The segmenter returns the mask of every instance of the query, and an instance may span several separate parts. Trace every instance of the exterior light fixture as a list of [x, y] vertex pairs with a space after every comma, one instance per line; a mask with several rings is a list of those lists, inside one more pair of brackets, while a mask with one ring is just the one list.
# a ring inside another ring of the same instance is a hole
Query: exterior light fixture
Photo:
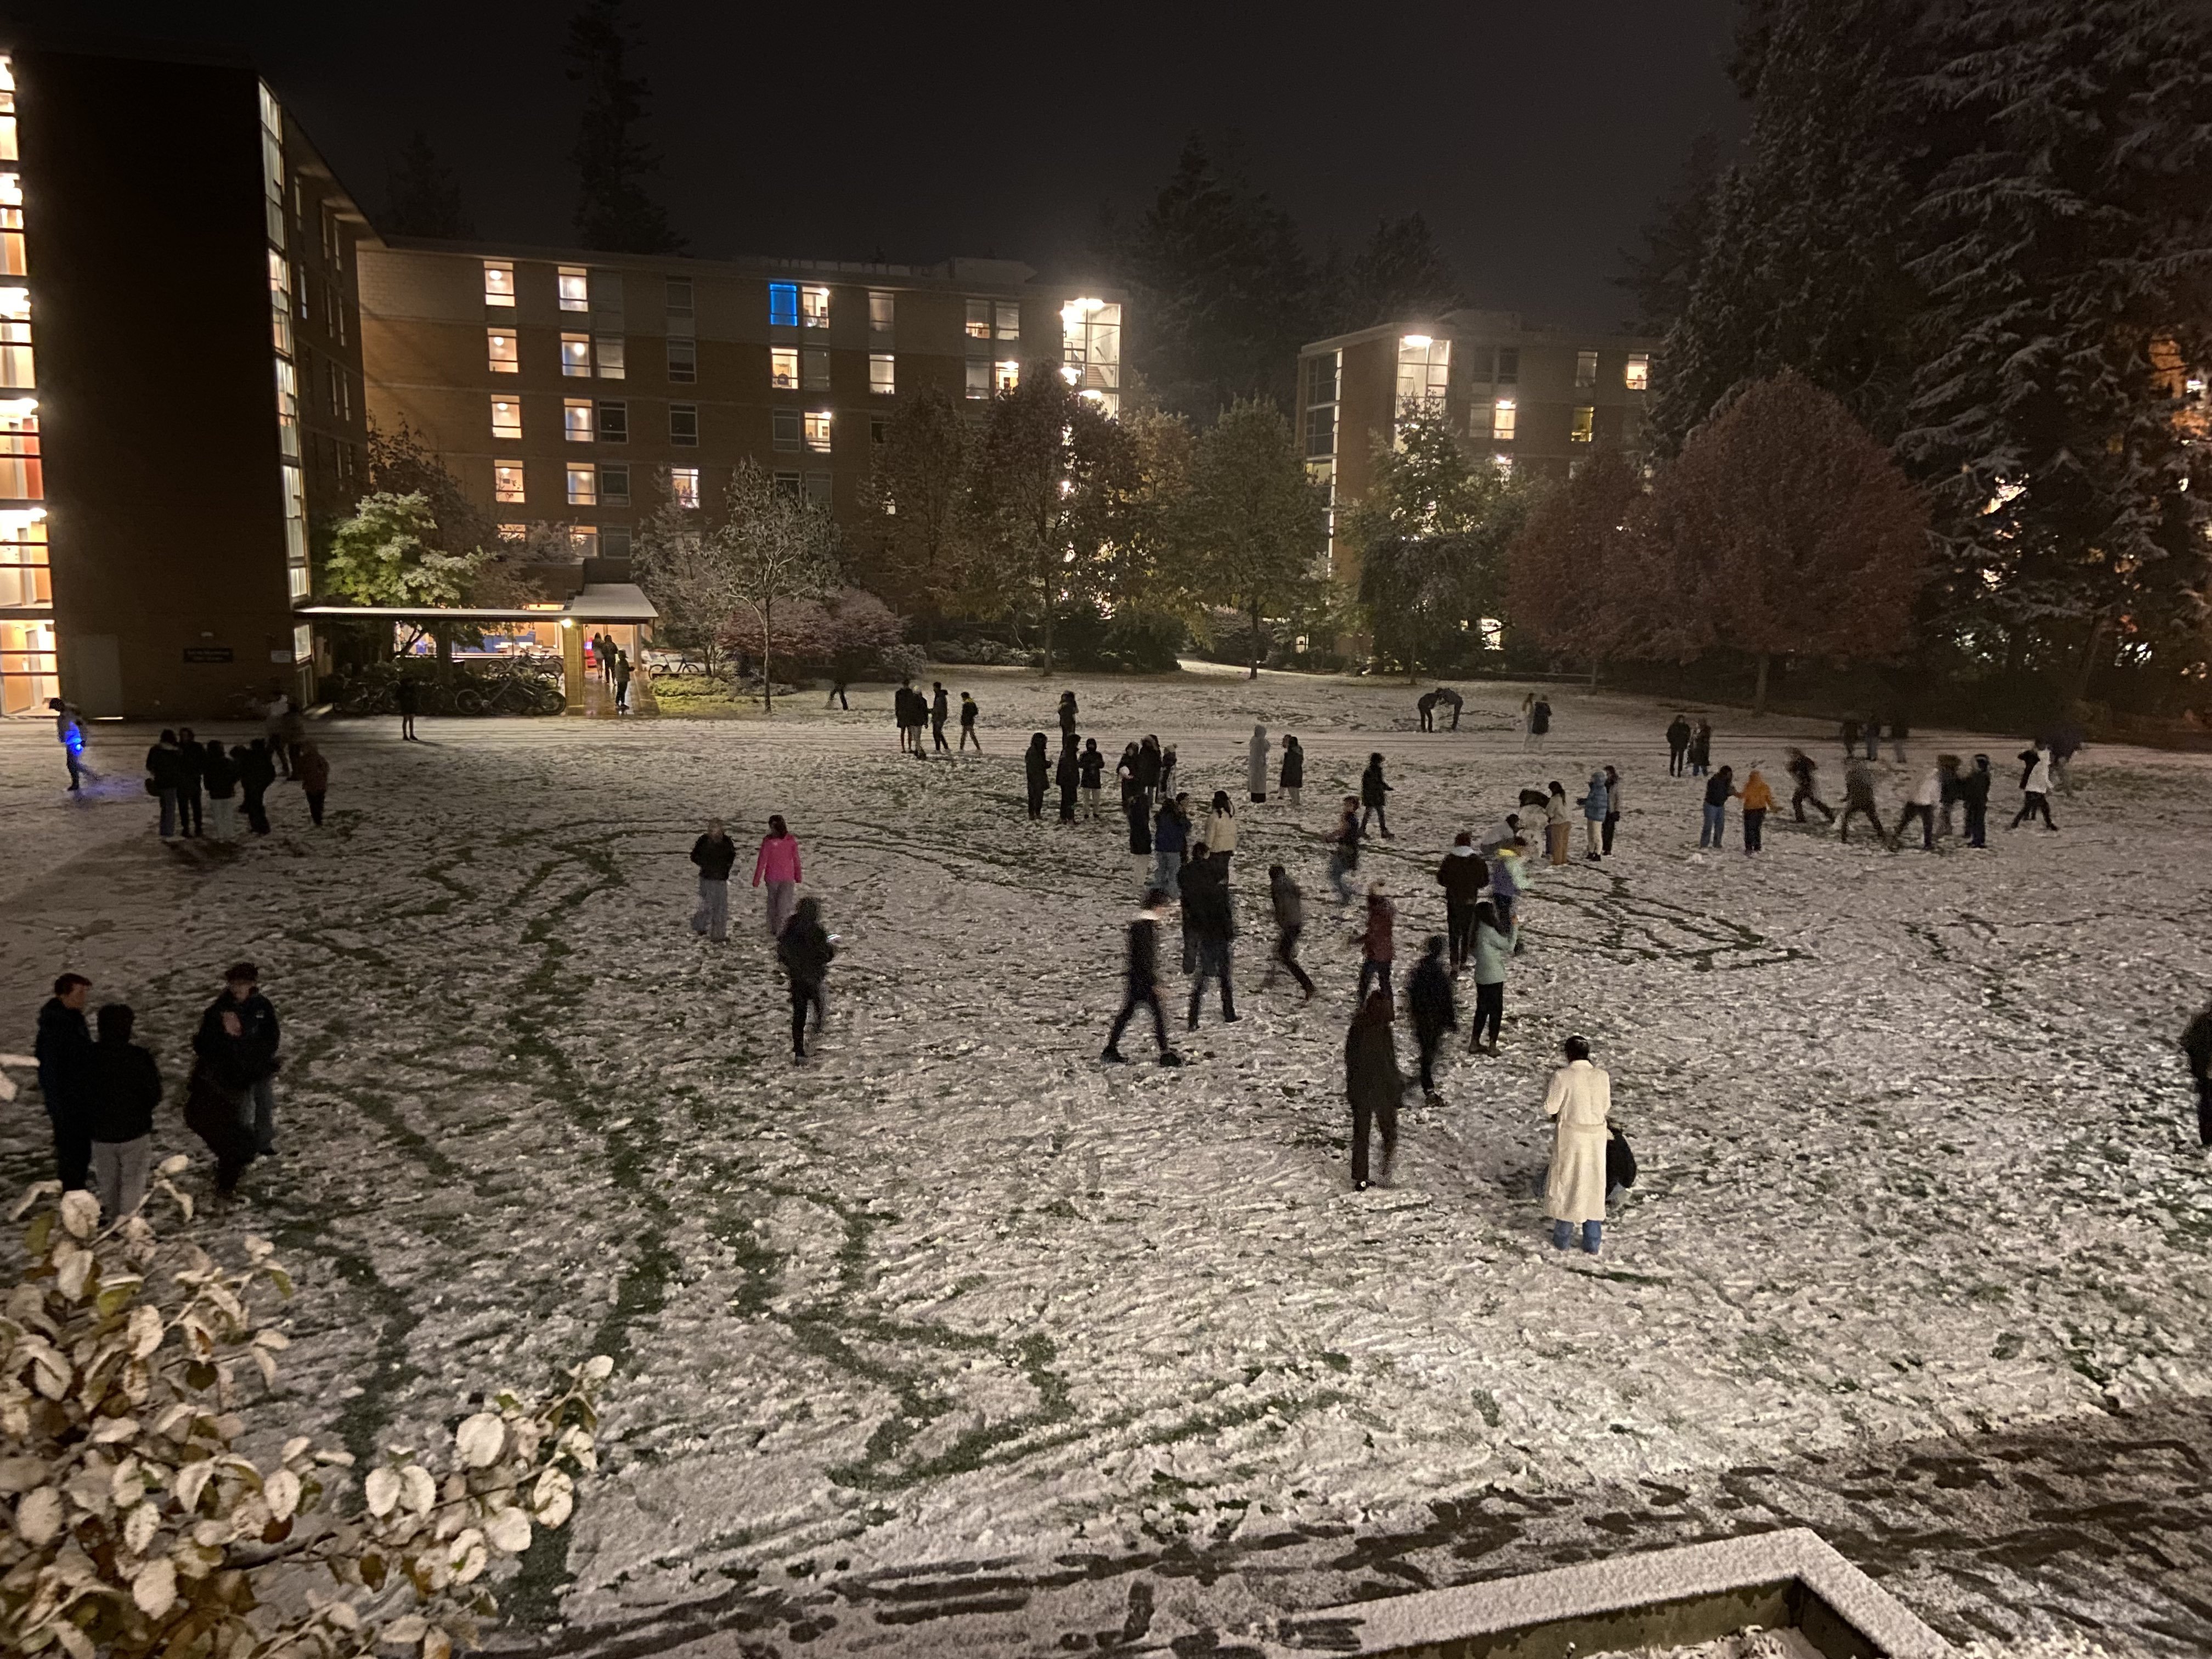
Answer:
[[1431, 336], [1419, 334], [1408, 334], [1401, 337], [1401, 345], [1419, 349], [1425, 349], [1431, 345], [1433, 340]]

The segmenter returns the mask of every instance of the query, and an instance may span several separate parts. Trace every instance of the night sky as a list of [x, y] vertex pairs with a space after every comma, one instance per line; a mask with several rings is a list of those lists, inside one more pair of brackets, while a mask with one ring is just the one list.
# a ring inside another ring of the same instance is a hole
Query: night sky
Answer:
[[[1582, 4], [1078, 7], [629, 3], [629, 15], [653, 98], [649, 136], [665, 155], [660, 193], [692, 252], [929, 261], [960, 252], [1080, 268], [1103, 204], [1134, 211], [1167, 176], [1186, 134], [1196, 128], [1295, 216], [1312, 243], [1361, 241], [1381, 214], [1426, 213], [1474, 301], [1584, 327], [1621, 323], [1630, 306], [1609, 279], [1697, 132], [1734, 137], [1741, 119], [1724, 75], [1736, 0], [1587, 0]], [[386, 161], [418, 125], [459, 175], [480, 237], [545, 245], [569, 245], [576, 90], [562, 73], [565, 0], [288, 0], [283, 4], [206, 0], [0, 0], [0, 19], [16, 33], [64, 26], [71, 42], [172, 41], [240, 49], [261, 67], [373, 217], [384, 198]]]

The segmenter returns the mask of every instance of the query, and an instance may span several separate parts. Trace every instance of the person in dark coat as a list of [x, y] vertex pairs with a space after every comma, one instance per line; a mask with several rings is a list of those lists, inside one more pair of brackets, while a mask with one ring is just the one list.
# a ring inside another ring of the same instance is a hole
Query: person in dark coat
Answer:
[[203, 783], [204, 753], [191, 727], [180, 727], [177, 733], [179, 750], [177, 763], [179, 822], [181, 834], [188, 839], [204, 835]]
[[933, 682], [933, 692], [930, 705], [930, 726], [933, 751], [947, 751], [950, 748], [944, 736], [945, 726], [951, 715], [950, 695], [941, 682]]
[[1123, 805], [1128, 828], [1128, 851], [1133, 857], [1150, 858], [1152, 854], [1148, 792], [1140, 781], [1133, 784], [1125, 779], [1123, 791]]
[[1709, 721], [1700, 718], [1693, 731], [1687, 753], [1689, 775], [1702, 777], [1707, 775], [1711, 769], [1713, 732]]
[[1136, 781], [1148, 813], [1152, 801], [1159, 787], [1162, 760], [1161, 748], [1157, 736], [1148, 734], [1140, 741], [1136, 757]]
[[87, 1052], [84, 1079], [85, 1115], [90, 1142], [92, 1189], [100, 1200], [104, 1218], [111, 1220], [137, 1210], [147, 1193], [150, 1173], [153, 1117], [161, 1098], [162, 1083], [151, 1053], [131, 1042], [135, 1014], [126, 1004], [102, 1006], [97, 1015], [99, 1038]]
[[1235, 932], [1232, 904], [1227, 881], [1225, 860], [1215, 853], [1203, 859], [1194, 858], [1182, 872], [1185, 927], [1194, 945], [1194, 963], [1187, 1018], [1188, 1029], [1196, 1030], [1204, 992], [1209, 981], [1218, 978], [1223, 1023], [1237, 1023], [1231, 975], [1231, 941]]
[[403, 740], [419, 741], [415, 730], [415, 723], [420, 705], [420, 688], [416, 679], [403, 671], [395, 687], [395, 705], [400, 718]]
[[202, 750], [201, 777], [209, 801], [209, 814], [213, 821], [212, 835], [219, 840], [230, 841], [237, 832], [237, 794], [239, 778], [239, 765], [230, 758], [219, 740], [210, 740]]
[[1471, 832], [1461, 831], [1437, 871], [1436, 880], [1444, 890], [1447, 911], [1447, 931], [1450, 970], [1455, 975], [1465, 967], [1470, 952], [1475, 908], [1480, 903], [1489, 884], [1488, 866], [1474, 848]]
[[1174, 787], [1173, 780], [1178, 763], [1177, 751], [1172, 744], [1162, 747], [1158, 784], [1158, 796], [1164, 799], [1172, 796]]
[[1382, 754], [1372, 752], [1361, 780], [1361, 804], [1360, 827], [1364, 834], [1370, 815], [1378, 822], [1382, 839], [1394, 839], [1387, 823], [1386, 800], [1393, 787], [1384, 780]]
[[1848, 760], [1855, 757], [1857, 751], [1860, 726], [1860, 721], [1854, 716], [1844, 716], [1840, 722], [1840, 733], [1844, 758]]
[[1059, 793], [1058, 820], [1064, 824], [1073, 823], [1081, 769], [1079, 754], [1073, 734], [1064, 735], [1062, 748], [1054, 766], [1053, 781]]
[[1377, 989], [1368, 995], [1352, 1021], [1345, 1048], [1347, 1097], [1352, 1109], [1352, 1179], [1355, 1191], [1370, 1187], [1370, 1127], [1379, 1128], [1382, 1143], [1380, 1178], [1387, 1184], [1394, 1164], [1397, 1135], [1396, 1112], [1404, 1085], [1395, 1054], [1391, 1000], [1387, 991]]
[[1086, 817], [1094, 821], [1099, 817], [1102, 811], [1103, 778], [1106, 758], [1097, 748], [1096, 738], [1087, 738], [1079, 761], [1079, 777]]
[[1984, 752], [1974, 755], [1972, 769], [1961, 772], [1959, 781], [1959, 799], [1963, 811], [1965, 832], [1970, 848], [1986, 848], [1986, 828], [1989, 796], [1994, 781], [1989, 757]]
[[1304, 1000], [1310, 1001], [1316, 993], [1313, 982], [1296, 957], [1298, 941], [1305, 922], [1302, 891], [1279, 863], [1269, 868], [1270, 901], [1279, 937], [1274, 956], [1262, 982], [1262, 991], [1272, 987], [1278, 967], [1288, 972], [1302, 989]]
[[1172, 896], [1179, 894], [1181, 871], [1188, 848], [1191, 824], [1186, 809], [1187, 798], [1164, 799], [1155, 818], [1153, 828], [1154, 869], [1152, 885]]
[[1045, 733], [1035, 732], [1024, 756], [1024, 769], [1029, 818], [1040, 821], [1050, 769]]
[[1791, 805], [1795, 822], [1806, 822], [1805, 805], [1808, 803], [1822, 812], [1829, 824], [1835, 822], [1836, 813], [1819, 795], [1816, 784], [1817, 765], [1803, 750], [1792, 747], [1788, 751], [1787, 769], [1793, 781]]
[[1079, 708], [1075, 693], [1072, 690], [1064, 690], [1060, 696], [1058, 706], [1058, 717], [1060, 728], [1064, 738], [1073, 737], [1077, 732]]
[[280, 1025], [273, 1004], [259, 991], [258, 968], [252, 962], [240, 962], [226, 969], [224, 991], [204, 1012], [194, 1043], [195, 1052], [204, 1058], [220, 1060], [225, 1077], [238, 1080], [246, 1095], [241, 1109], [241, 1120], [248, 1127], [254, 1156], [275, 1154], [273, 1080], [279, 1069]]
[[1395, 908], [1385, 892], [1383, 884], [1378, 880], [1370, 884], [1363, 929], [1354, 940], [1362, 949], [1363, 957], [1356, 997], [1363, 1002], [1368, 994], [1370, 978], [1387, 994], [1390, 989], [1390, 978], [1395, 955]]
[[295, 747], [294, 757], [295, 777], [301, 785], [313, 826], [321, 826], [324, 821], [325, 803], [330, 782], [330, 768], [327, 757], [312, 740], [303, 740]]
[[1424, 733], [1435, 730], [1433, 714], [1437, 697], [1436, 690], [1432, 690], [1417, 698], [1418, 729]]
[[1361, 841], [1364, 837], [1358, 797], [1346, 796], [1338, 829], [1331, 842], [1332, 852], [1328, 872], [1340, 904], [1351, 904], [1356, 897], [1356, 881]]
[[159, 834], [163, 840], [175, 836], [183, 771], [181, 753], [176, 731], [164, 729], [155, 744], [149, 748], [146, 757], [146, 788], [159, 802]]
[[836, 945], [820, 923], [818, 900], [803, 897], [777, 939], [777, 957], [785, 969], [792, 1010], [792, 1037], [794, 1064], [806, 1059], [805, 1039], [810, 1007], [817, 1042], [825, 1015], [824, 983], [828, 967], [836, 953]]
[[629, 689], [633, 675], [633, 663], [627, 652], [617, 648], [615, 657], [616, 694], [615, 705], [618, 713], [629, 713]]
[[698, 870], [698, 904], [690, 921], [690, 930], [719, 944], [726, 940], [729, 913], [729, 880], [738, 854], [734, 841], [726, 835], [721, 818], [709, 819], [703, 832], [696, 841], [688, 857]]
[[1882, 729], [1881, 721], [1878, 715], [1869, 715], [1865, 720], [1862, 731], [1864, 744], [1864, 757], [1869, 761], [1878, 761], [1880, 757], [1879, 744]]
[[1157, 955], [1158, 924], [1164, 918], [1167, 896], [1156, 888], [1146, 891], [1140, 909], [1129, 924], [1127, 935], [1125, 1000], [1116, 1017], [1101, 1058], [1106, 1063], [1126, 1063], [1127, 1057], [1118, 1049], [1120, 1039], [1138, 1007], [1150, 1008], [1162, 1066], [1181, 1066], [1182, 1058], [1169, 1046], [1166, 1023], [1159, 996]]
[[1882, 838], [1884, 831], [1875, 795], [1872, 773], [1863, 760], [1854, 757], [1845, 762], [1846, 805], [1838, 821], [1839, 841], [1848, 842], [1849, 829], [1854, 817], [1863, 814], [1871, 822], [1878, 840]]
[[1304, 756], [1298, 739], [1293, 736], [1285, 735], [1280, 753], [1278, 782], [1290, 805], [1295, 809], [1300, 803], [1300, 792], [1303, 787]]
[[1685, 714], [1679, 713], [1665, 730], [1668, 750], [1668, 772], [1670, 776], [1681, 775], [1684, 770], [1692, 730]]
[[85, 1012], [92, 982], [81, 974], [64, 973], [53, 981], [52, 994], [39, 1011], [33, 1050], [42, 1097], [52, 1133], [57, 1176], [65, 1191], [88, 1186], [92, 1154], [90, 1129], [85, 1104], [86, 1066], [94, 1044]]
[[[971, 744], [980, 756], [983, 751], [975, 728], [979, 708], [971, 693], [963, 691], [959, 715], [960, 732], [957, 750], [962, 756]], [[1066, 744], [1072, 745], [1073, 734], [1066, 734], [1065, 740]]]
[[257, 738], [247, 746], [234, 746], [230, 756], [238, 770], [240, 804], [252, 833], [266, 836], [270, 828], [265, 805], [266, 791], [276, 781], [276, 769], [265, 739]]
[[1408, 1008], [1419, 1046], [1420, 1079], [1425, 1101], [1431, 1105], [1442, 1103], [1435, 1086], [1434, 1060], [1445, 1032], [1457, 1028], [1457, 1015], [1450, 974], [1443, 957], [1447, 941], [1442, 935], [1431, 935], [1425, 940], [1423, 956], [1407, 979]]
[[2197, 1097], [2197, 1119], [2202, 1146], [2212, 1149], [2212, 1001], [2185, 1026], [2179, 1041], [2189, 1063]]

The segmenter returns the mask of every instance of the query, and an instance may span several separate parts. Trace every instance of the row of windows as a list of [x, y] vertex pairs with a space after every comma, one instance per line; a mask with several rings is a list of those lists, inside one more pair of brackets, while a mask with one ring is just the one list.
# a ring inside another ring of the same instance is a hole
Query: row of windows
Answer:
[[[632, 505], [631, 470], [628, 464], [569, 463], [563, 467], [566, 504], [573, 507], [625, 507]], [[498, 503], [520, 505], [526, 502], [526, 469], [520, 460], [494, 464], [494, 495]], [[804, 494], [826, 506], [830, 502], [831, 473], [818, 471], [776, 471], [773, 476], [778, 487]], [[700, 469], [695, 466], [668, 468], [666, 477], [669, 498], [678, 507], [696, 510], [701, 505]], [[526, 532], [526, 526], [501, 525], [500, 534], [508, 539], [520, 539]]]
[[[574, 442], [625, 443], [631, 436], [628, 404], [623, 402], [565, 399], [562, 412], [564, 437]], [[830, 448], [834, 416], [832, 410], [792, 409], [771, 410], [772, 443], [776, 449], [807, 449], [825, 453]], [[696, 447], [699, 441], [698, 405], [675, 403], [667, 407], [667, 441], [672, 447]], [[497, 441], [520, 441], [524, 434], [520, 401], [494, 397], [490, 401], [491, 436]]]
[[[627, 343], [623, 337], [563, 332], [559, 342], [561, 372], [566, 378], [626, 379]], [[769, 386], [775, 390], [828, 390], [830, 385], [831, 357], [829, 349], [776, 346], [769, 351]], [[965, 363], [965, 395], [981, 399], [1018, 384], [1019, 361], [977, 358]], [[513, 329], [487, 328], [487, 368], [493, 374], [519, 374], [521, 367], [519, 334]], [[665, 340], [667, 378], [672, 384], [695, 384], [697, 374], [696, 343], [693, 338], [671, 337]], [[867, 380], [872, 394], [896, 395], [897, 380], [895, 353], [870, 353]]]
[[[1484, 406], [1478, 406], [1470, 416], [1470, 434], [1480, 439], [1486, 423], [1488, 438], [1497, 441], [1513, 441], [1517, 435], [1517, 399], [1500, 398]], [[1568, 436], [1571, 442], [1589, 443], [1594, 441], [1595, 408], [1592, 405], [1580, 405], [1571, 409]]]

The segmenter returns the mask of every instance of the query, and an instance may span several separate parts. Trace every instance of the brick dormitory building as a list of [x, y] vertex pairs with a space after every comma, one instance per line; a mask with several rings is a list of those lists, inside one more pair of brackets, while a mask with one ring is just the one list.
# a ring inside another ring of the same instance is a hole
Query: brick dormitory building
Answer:
[[[0, 715], [34, 715], [60, 695], [93, 718], [175, 718], [234, 713], [276, 686], [311, 698], [327, 607], [315, 592], [311, 529], [347, 513], [365, 489], [368, 429], [405, 427], [451, 470], [505, 536], [557, 525], [567, 546], [538, 576], [546, 599], [520, 612], [465, 614], [538, 634], [606, 622], [630, 637], [644, 607], [624, 568], [635, 528], [664, 499], [711, 505], [744, 458], [854, 524], [866, 512], [872, 447], [902, 398], [934, 385], [980, 409], [1027, 365], [1049, 362], [1110, 410], [1120, 407], [1121, 298], [1109, 289], [1048, 283], [1013, 260], [954, 258], [930, 265], [635, 256], [380, 238], [270, 88], [246, 64], [52, 49], [0, 40]], [[148, 157], [173, 153], [191, 165], [149, 167]]]

